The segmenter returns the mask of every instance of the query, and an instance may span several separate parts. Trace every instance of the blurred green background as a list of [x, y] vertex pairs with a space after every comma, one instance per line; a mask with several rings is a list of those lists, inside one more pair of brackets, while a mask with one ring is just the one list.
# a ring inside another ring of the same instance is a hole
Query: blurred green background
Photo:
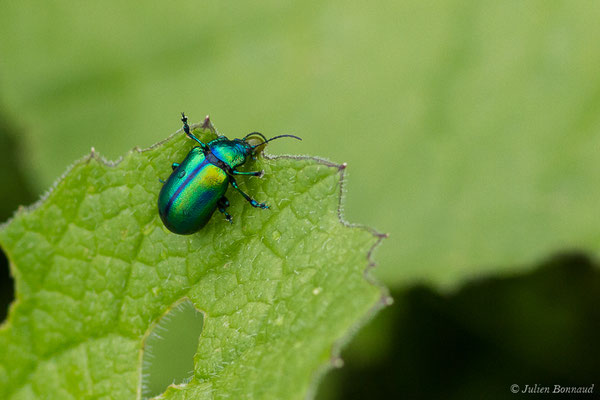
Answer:
[[[113, 160], [135, 146], [147, 147], [180, 128], [179, 112], [184, 111], [196, 122], [209, 113], [220, 132], [234, 138], [256, 130], [270, 136], [289, 132], [304, 137], [304, 142], [278, 141], [269, 149], [273, 153], [309, 154], [348, 163], [344, 211], [348, 221], [370, 225], [391, 236], [374, 254], [379, 266], [375, 274], [390, 287], [397, 303], [383, 312], [362, 331], [343, 354], [347, 367], [328, 375], [318, 392], [321, 399], [391, 397], [418, 398], [508, 398], [510, 384], [559, 384], [590, 385], [597, 376], [599, 355], [594, 337], [600, 326], [600, 316], [593, 310], [600, 297], [596, 260], [599, 240], [600, 152], [600, 4], [590, 1], [416, 1], [265, 1], [241, 3], [177, 1], [144, 4], [124, 0], [96, 3], [26, 1], [0, 3], [0, 140], [1, 218], [5, 221], [19, 204], [30, 204], [91, 147]], [[2, 279], [2, 304], [11, 297], [11, 282]]]

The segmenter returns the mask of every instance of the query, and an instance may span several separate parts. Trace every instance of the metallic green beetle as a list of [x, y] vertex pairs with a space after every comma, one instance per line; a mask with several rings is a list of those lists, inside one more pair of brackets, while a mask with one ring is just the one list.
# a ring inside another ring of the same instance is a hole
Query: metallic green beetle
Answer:
[[[240, 172], [235, 169], [245, 163], [249, 157], [253, 157], [256, 148], [270, 141], [283, 137], [291, 137], [300, 140], [300, 138], [292, 135], [282, 135], [267, 139], [261, 134], [257, 132], [250, 133], [243, 138], [231, 140], [224, 136], [220, 136], [206, 144], [202, 142], [191, 133], [186, 116], [182, 113], [183, 128], [188, 137], [196, 141], [200, 145], [192, 148], [185, 158], [180, 164], [172, 163], [173, 172], [163, 186], [158, 197], [158, 207], [160, 216], [165, 226], [171, 231], [178, 234], [191, 234], [196, 232], [206, 225], [217, 208], [222, 213], [228, 221], [232, 223], [232, 216], [225, 211], [229, 204], [225, 194], [230, 183], [253, 207], [267, 209], [267, 204], [257, 202], [239, 188], [234, 176], [239, 175], [262, 176], [265, 171], [249, 172]], [[259, 135], [264, 141], [255, 146], [250, 145], [246, 140], [253, 135]]]

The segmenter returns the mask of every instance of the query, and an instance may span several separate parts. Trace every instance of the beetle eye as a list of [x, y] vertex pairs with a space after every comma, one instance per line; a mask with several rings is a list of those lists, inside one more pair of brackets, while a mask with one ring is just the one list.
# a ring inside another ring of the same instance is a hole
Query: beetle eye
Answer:
[[244, 143], [248, 145], [252, 148], [257, 149], [258, 147], [262, 147], [261, 145], [267, 142], [260, 136], [251, 134], [244, 138]]

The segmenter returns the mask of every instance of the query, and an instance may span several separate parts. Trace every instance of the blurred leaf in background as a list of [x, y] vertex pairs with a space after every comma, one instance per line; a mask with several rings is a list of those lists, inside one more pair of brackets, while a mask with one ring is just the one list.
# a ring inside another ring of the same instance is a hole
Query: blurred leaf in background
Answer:
[[[420, 282], [448, 290], [471, 279], [527, 273], [552, 254], [571, 249], [597, 256], [600, 219], [598, 211], [600, 163], [600, 48], [593, 39], [600, 35], [600, 4], [587, 1], [534, 1], [383, 0], [375, 4], [356, 1], [257, 2], [232, 5], [215, 2], [176, 1], [144, 7], [128, 1], [92, 3], [27, 1], [3, 3], [0, 20], [0, 95], [6, 116], [24, 129], [24, 167], [36, 193], [42, 193], [67, 166], [94, 147], [112, 159], [133, 146], [147, 147], [179, 127], [178, 112], [185, 111], [197, 122], [207, 113], [219, 119], [221, 132], [234, 137], [256, 130], [271, 135], [294, 132], [305, 139], [301, 145], [280, 142], [278, 149], [324, 156], [350, 165], [345, 211], [347, 219], [371, 225], [391, 234], [390, 244], [378, 251], [378, 275], [402, 297], [402, 289]], [[390, 337], [398, 333], [391, 322], [375, 323]]]
[[229, 5], [218, 2], [177, 1], [140, 8], [137, 2], [74, 3], [65, 0], [56, 2], [33, 1], [4, 3], [0, 19], [0, 86], [7, 114], [26, 129], [27, 172], [39, 193], [93, 145], [102, 154], [112, 158], [135, 146], [146, 147], [178, 128], [178, 112], [185, 111], [198, 122], [207, 112], [219, 119], [222, 132], [235, 137], [256, 130], [269, 134], [296, 133], [306, 138], [302, 145], [281, 143], [281, 150], [318, 154], [349, 165], [347, 212], [350, 221], [361, 221], [390, 233], [399, 245], [380, 250], [380, 275], [387, 283], [399, 286], [422, 280], [450, 287], [464, 278], [520, 269], [516, 266], [532, 265], [559, 248], [573, 247], [595, 252], [600, 214], [595, 212], [600, 186], [595, 184], [600, 168], [596, 150], [600, 147], [600, 74], [600, 50], [590, 38], [600, 35], [600, 4], [586, 2], [496, 1], [381, 1], [375, 6], [360, 1], [264, 2]]

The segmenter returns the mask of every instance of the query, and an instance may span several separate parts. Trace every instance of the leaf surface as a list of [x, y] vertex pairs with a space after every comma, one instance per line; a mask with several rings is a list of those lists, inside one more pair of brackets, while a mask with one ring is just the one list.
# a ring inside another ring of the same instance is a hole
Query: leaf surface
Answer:
[[16, 282], [16, 301], [0, 333], [0, 398], [13, 399], [40, 398], [80, 399], [89, 398], [135, 399], [141, 397], [141, 366], [144, 338], [150, 326], [175, 303], [186, 297], [204, 314], [204, 328], [199, 340], [192, 382], [168, 390], [164, 398], [216, 398], [227, 397], [300, 399], [312, 388], [320, 372], [337, 357], [339, 341], [348, 335], [349, 330], [378, 307], [385, 291], [365, 279], [364, 272], [369, 263], [367, 256], [382, 237], [363, 227], [350, 226], [340, 221], [339, 210], [343, 167], [312, 158], [260, 158], [247, 167], [252, 170], [265, 169], [264, 179], [238, 179], [243, 190], [272, 205], [270, 210], [254, 209], [235, 192], [228, 192], [234, 222], [231, 226], [217, 212], [206, 227], [194, 235], [180, 236], [168, 232], [158, 217], [157, 198], [161, 185], [158, 178], [167, 179], [174, 161], [180, 162], [193, 145], [180, 134], [153, 148], [129, 153], [121, 162], [111, 167], [94, 153], [74, 165], [42, 202], [28, 210], [21, 209], [12, 220], [0, 229], [0, 242], [8, 255]]

